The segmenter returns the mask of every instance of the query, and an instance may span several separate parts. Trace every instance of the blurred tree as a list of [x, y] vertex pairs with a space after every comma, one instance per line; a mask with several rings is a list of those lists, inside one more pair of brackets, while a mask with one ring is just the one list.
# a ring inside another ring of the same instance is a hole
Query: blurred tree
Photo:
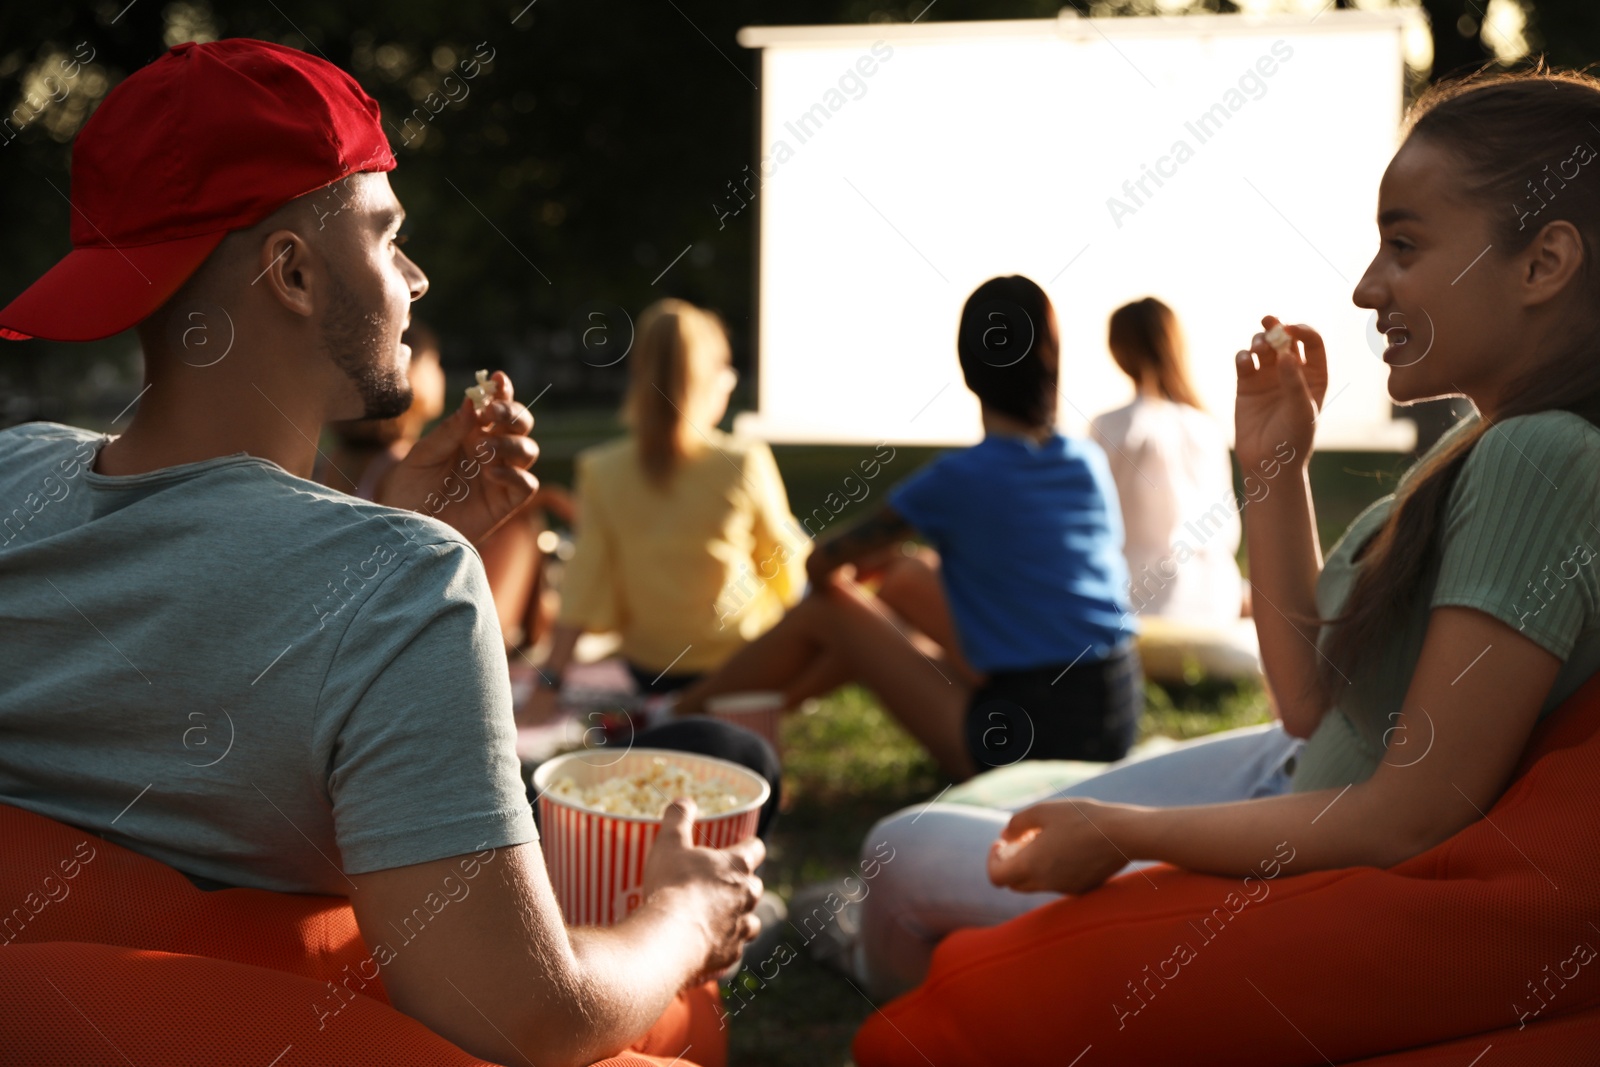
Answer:
[[[753, 159], [758, 63], [733, 40], [741, 25], [1053, 17], [1062, 5], [1044, 0], [770, 0], [758, 6], [727, 0], [629, 0], [604, 4], [556, 0], [394, 0], [334, 5], [291, 0], [240, 0], [223, 8], [202, 0], [93, 0], [87, 5], [9, 5], [0, 11], [0, 103], [0, 224], [9, 253], [0, 264], [0, 301], [15, 295], [67, 251], [69, 140], [110, 87], [178, 41], [249, 35], [312, 51], [350, 71], [381, 103], [400, 166], [391, 178], [409, 213], [410, 249], [430, 276], [433, 288], [417, 310], [445, 335], [447, 358], [454, 367], [500, 365], [536, 389], [551, 381], [561, 402], [611, 400], [622, 385], [624, 365], [603, 366], [629, 329], [625, 317], [659, 296], [678, 295], [724, 312], [741, 362], [748, 358], [753, 236], [750, 211], [719, 224], [713, 204]], [[0, 344], [0, 425], [31, 418], [109, 419], [138, 391], [136, 346], [126, 335], [93, 345]], [[1489, 42], [1518, 0], [1426, 0], [1436, 71], [1478, 66], [1494, 54]], [[1548, 38], [1559, 62], [1581, 64], [1600, 47], [1600, 18], [1588, 0], [1542, 0], [1526, 34], [1535, 45]], [[1096, 0], [1093, 11], [1235, 10], [1227, 0]], [[1238, 7], [1300, 9], [1313, 0], [1249, 0]], [[1339, 6], [1388, 6], [1390, 0], [1336, 0]], [[1071, 3], [1087, 15], [1091, 0]]]

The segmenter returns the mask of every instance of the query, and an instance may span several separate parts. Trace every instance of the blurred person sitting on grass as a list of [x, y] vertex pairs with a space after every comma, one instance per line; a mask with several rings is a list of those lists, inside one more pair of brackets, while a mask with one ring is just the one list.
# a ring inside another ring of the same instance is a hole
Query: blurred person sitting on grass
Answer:
[[1159, 299], [1147, 297], [1118, 308], [1110, 317], [1107, 342], [1117, 365], [1135, 384], [1136, 396], [1129, 404], [1093, 417], [1090, 434], [1105, 450], [1118, 491], [1125, 534], [1124, 553], [1130, 573], [1130, 596], [1135, 612], [1215, 625], [1231, 623], [1249, 613], [1248, 589], [1235, 558], [1243, 532], [1234, 498], [1232, 462], [1223, 429], [1204, 408], [1190, 377], [1183, 334], [1176, 313]]
[[[851, 681], [866, 685], [954, 780], [1026, 758], [1111, 761], [1121, 758], [1133, 743], [1143, 705], [1142, 672], [1134, 643], [1116, 488], [1100, 446], [1056, 432], [1059, 344], [1055, 314], [1046, 293], [1028, 278], [992, 278], [970, 295], [961, 316], [956, 347], [966, 384], [980, 401], [985, 438], [973, 447], [943, 455], [892, 488], [887, 504], [852, 528], [816, 546], [808, 565], [813, 591], [770, 632], [681, 696], [679, 712], [699, 712], [713, 695], [744, 690], [781, 690], [787, 708]], [[907, 558], [899, 546], [919, 533], [938, 550]], [[875, 597], [853, 579], [882, 578]]]
[[[405, 457], [431, 423], [445, 413], [446, 383], [438, 334], [422, 320], [414, 315], [401, 340], [412, 351], [407, 372], [414, 400], [404, 412], [392, 418], [339, 420], [327, 425], [336, 445], [325, 455], [320, 454], [312, 477], [326, 486], [369, 500], [380, 500], [386, 478]], [[510, 649], [535, 642], [539, 638], [537, 590], [541, 587], [544, 555], [537, 547], [538, 536], [547, 526], [543, 513], [548, 509], [569, 523], [572, 519], [571, 499], [561, 487], [541, 482], [530, 502], [508, 521], [476, 545], [494, 597], [503, 634]], [[470, 490], [470, 483], [460, 479], [446, 487], [445, 495]]]
[[[0, 801], [81, 828], [175, 868], [204, 885], [347, 896], [369, 948], [382, 943], [469, 858], [493, 849], [492, 873], [472, 886], [472, 905], [436, 913], [424, 935], [380, 962], [389, 1003], [473, 1055], [499, 1063], [588, 1064], [640, 1040], [687, 986], [725, 969], [757, 931], [759, 840], [720, 850], [692, 846], [692, 801], [671, 806], [644, 868], [644, 904], [614, 928], [568, 928], [555, 900], [517, 761], [506, 656], [484, 569], [474, 547], [534, 495], [532, 419], [504, 373], [481, 416], [466, 399], [389, 471], [375, 504], [310, 481], [318, 434], [329, 420], [399, 417], [412, 403], [402, 331], [429, 281], [399, 245], [404, 212], [385, 174], [396, 166], [376, 104], [349, 75], [323, 60], [274, 43], [239, 38], [178, 45], [110, 91], [75, 139], [71, 193], [75, 251], [0, 312], [3, 337], [88, 341], [136, 327], [148, 382], [126, 431], [115, 436], [57, 424], [26, 424], [0, 432], [0, 500], [37, 499], [41, 484], [66, 486], [0, 543], [0, 615], [6, 683], [0, 691]], [[238, 739], [221, 759], [199, 767], [178, 746], [185, 710], [227, 714]], [[232, 336], [222, 356], [196, 359], [186, 343], [197, 325]], [[440, 498], [448, 477], [468, 479], [470, 494]], [[179, 118], [152, 124], [150, 116], [175, 106]]]
[[697, 680], [773, 626], [802, 595], [809, 544], [789, 510], [787, 494], [769, 446], [719, 431], [736, 380], [726, 333], [717, 315], [674, 298], [647, 307], [638, 320], [623, 414], [631, 433], [578, 455], [574, 485], [579, 517], [574, 554], [565, 572], [552, 647], [525, 720], [540, 723], [556, 715], [557, 694], [581, 633], [620, 631], [622, 655], [638, 688], [645, 693], [671, 693]]

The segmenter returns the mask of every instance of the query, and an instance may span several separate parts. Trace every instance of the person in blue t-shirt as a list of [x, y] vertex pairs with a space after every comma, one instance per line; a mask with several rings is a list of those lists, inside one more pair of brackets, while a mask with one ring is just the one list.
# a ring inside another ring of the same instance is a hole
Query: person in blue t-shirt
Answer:
[[[1142, 672], [1133, 639], [1138, 625], [1126, 599], [1127, 577], [1119, 503], [1108, 462], [1099, 445], [1055, 431], [1060, 350], [1055, 315], [1046, 293], [1026, 277], [991, 278], [968, 297], [956, 345], [965, 382], [981, 403], [985, 438], [973, 447], [943, 455], [894, 488], [885, 506], [854, 527], [818, 545], [807, 563], [813, 591], [775, 627], [679, 698], [679, 712], [699, 712], [713, 695], [745, 690], [781, 689], [786, 709], [852, 680], [868, 687], [956, 780], [1026, 758], [1114, 761], [1124, 756], [1134, 741], [1142, 702]], [[907, 558], [897, 549], [915, 534], [938, 550]], [[882, 579], [876, 598], [851, 580], [871, 576]], [[885, 606], [917, 632], [908, 634]]]

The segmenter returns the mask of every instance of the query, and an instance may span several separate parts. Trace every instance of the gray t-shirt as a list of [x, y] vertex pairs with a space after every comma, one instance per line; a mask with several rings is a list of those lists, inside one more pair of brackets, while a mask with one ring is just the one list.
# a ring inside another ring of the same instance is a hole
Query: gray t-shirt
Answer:
[[272, 462], [241, 453], [123, 478], [91, 470], [106, 436], [59, 424], [35, 423], [0, 432], [0, 800], [86, 829], [199, 877], [237, 886], [348, 895], [348, 873], [372, 872], [537, 839], [515, 752], [510, 687], [499, 626], [480, 558], [455, 530], [433, 519], [369, 503], [291, 475]]

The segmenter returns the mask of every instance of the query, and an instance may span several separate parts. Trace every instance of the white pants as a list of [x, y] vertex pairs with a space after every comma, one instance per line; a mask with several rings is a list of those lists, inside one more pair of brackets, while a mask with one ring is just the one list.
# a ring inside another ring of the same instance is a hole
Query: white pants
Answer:
[[[1022, 893], [993, 886], [987, 878], [987, 852], [1015, 810], [1043, 800], [1072, 797], [1155, 806], [1186, 806], [1236, 801], [1288, 793], [1292, 763], [1304, 741], [1288, 736], [1276, 722], [1198, 738], [1159, 755], [1109, 764], [1104, 772], [1069, 788], [1035, 797], [1011, 810], [938, 803], [905, 809], [878, 822], [863, 843], [862, 859], [894, 857], [881, 865], [861, 906], [862, 935], [854, 967], [880, 1001], [909, 990], [924, 978], [933, 949], [942, 938], [957, 929], [995, 925], [1059, 898], [1054, 892]], [[1133, 862], [1124, 872], [1151, 865]]]

